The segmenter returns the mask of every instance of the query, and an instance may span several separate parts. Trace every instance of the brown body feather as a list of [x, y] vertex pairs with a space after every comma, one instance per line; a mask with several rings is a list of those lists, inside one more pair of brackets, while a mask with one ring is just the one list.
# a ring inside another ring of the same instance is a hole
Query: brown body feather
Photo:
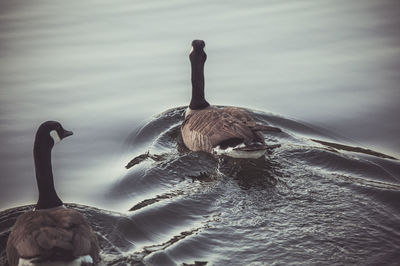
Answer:
[[19, 258], [29, 259], [36, 258], [41, 261], [57, 260], [69, 261], [81, 256], [90, 255], [95, 263], [99, 261], [99, 247], [96, 236], [87, 222], [84, 216], [75, 210], [60, 207], [52, 210], [39, 210], [27, 212], [18, 218], [9, 237], [7, 244], [7, 255], [10, 266], [18, 265]]
[[212, 152], [212, 148], [218, 145], [222, 142], [231, 139], [242, 139], [245, 144], [256, 142], [261, 144], [265, 144], [263, 136], [261, 132], [264, 128], [262, 125], [258, 125], [248, 112], [243, 109], [235, 107], [226, 107], [224, 108], [211, 107], [201, 110], [189, 110], [182, 125], [181, 130], [183, 141], [188, 148], [193, 151], [199, 151]]

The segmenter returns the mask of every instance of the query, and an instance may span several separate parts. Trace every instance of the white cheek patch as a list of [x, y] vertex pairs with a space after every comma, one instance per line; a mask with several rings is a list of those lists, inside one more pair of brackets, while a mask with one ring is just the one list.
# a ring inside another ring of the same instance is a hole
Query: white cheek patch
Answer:
[[191, 54], [194, 50], [193, 46], [192, 46], [189, 54]]
[[55, 145], [57, 143], [60, 142], [61, 138], [59, 136], [57, 131], [56, 130], [52, 130], [50, 133], [50, 135], [52, 138], [54, 142]]

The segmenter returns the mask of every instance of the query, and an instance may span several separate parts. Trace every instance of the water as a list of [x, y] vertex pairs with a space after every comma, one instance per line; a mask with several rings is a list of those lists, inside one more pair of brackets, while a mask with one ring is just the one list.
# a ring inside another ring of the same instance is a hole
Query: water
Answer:
[[[133, 264], [170, 265], [203, 261], [208, 265], [309, 264], [387, 264], [396, 265], [400, 252], [400, 165], [398, 161], [347, 150], [339, 150], [311, 140], [315, 139], [369, 149], [399, 158], [400, 143], [398, 136], [400, 46], [400, 5], [395, 1], [268, 1], [238, 2], [150, 1], [146, 2], [117, 0], [112, 2], [1, 1], [0, 8], [0, 136], [1, 141], [0, 216], [0, 264], [4, 264], [4, 246], [10, 226], [19, 213], [28, 208], [7, 209], [34, 203], [37, 197], [32, 152], [35, 131], [41, 122], [51, 119], [58, 120], [75, 135], [59, 143], [53, 152], [53, 168], [57, 192], [64, 201], [82, 204], [73, 206], [87, 215], [99, 236], [104, 264], [115, 265]], [[267, 143], [281, 146], [271, 150], [266, 159], [254, 161], [218, 160], [206, 154], [188, 152], [180, 141], [179, 130], [183, 109], [190, 99], [190, 73], [188, 55], [191, 39], [200, 38], [206, 40], [206, 97], [211, 104], [245, 106], [258, 120], [283, 128], [284, 134], [265, 134]], [[149, 158], [127, 170], [123, 167], [133, 158], [148, 151], [161, 156], [156, 160]]]

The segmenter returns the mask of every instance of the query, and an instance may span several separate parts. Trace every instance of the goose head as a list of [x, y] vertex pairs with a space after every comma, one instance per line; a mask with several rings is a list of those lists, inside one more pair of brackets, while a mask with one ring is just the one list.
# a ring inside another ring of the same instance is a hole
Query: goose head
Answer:
[[52, 147], [63, 139], [74, 134], [72, 132], [64, 129], [60, 123], [56, 121], [46, 121], [40, 125], [36, 134], [36, 138], [35, 143], [41, 146], [46, 146], [52, 148]]
[[200, 64], [204, 65], [205, 62], [207, 58], [207, 56], [204, 50], [205, 46], [205, 42], [202, 40], [193, 40], [191, 50], [189, 56], [190, 60], [192, 63], [193, 64]]

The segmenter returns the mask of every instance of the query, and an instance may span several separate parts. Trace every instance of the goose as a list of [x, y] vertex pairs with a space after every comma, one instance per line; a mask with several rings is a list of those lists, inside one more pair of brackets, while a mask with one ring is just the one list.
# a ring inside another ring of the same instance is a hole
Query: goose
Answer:
[[18, 265], [21, 266], [38, 266], [57, 265], [62, 266], [77, 265], [95, 265], [99, 260], [99, 246], [96, 236], [84, 216], [77, 211], [65, 207], [55, 190], [53, 179], [51, 159], [51, 151], [54, 145], [74, 133], [64, 129], [60, 123], [55, 121], [47, 121], [40, 125], [37, 131], [33, 149], [37, 184], [39, 192], [39, 197], [35, 209], [27, 212], [19, 216], [16, 221], [9, 236], [6, 249], [8, 262], [10, 266]]
[[236, 107], [227, 107], [221, 108], [212, 106], [206, 101], [204, 91], [204, 67], [207, 56], [204, 50], [205, 44], [204, 40], [193, 40], [189, 57], [191, 64], [192, 97], [189, 106], [186, 110], [184, 120], [181, 126], [181, 133], [184, 144], [190, 151], [202, 151], [217, 155], [224, 155], [236, 158], [251, 158], [255, 159], [263, 156], [268, 148], [264, 140], [262, 131], [269, 131], [282, 132], [279, 128], [256, 123], [255, 119], [244, 109]]

